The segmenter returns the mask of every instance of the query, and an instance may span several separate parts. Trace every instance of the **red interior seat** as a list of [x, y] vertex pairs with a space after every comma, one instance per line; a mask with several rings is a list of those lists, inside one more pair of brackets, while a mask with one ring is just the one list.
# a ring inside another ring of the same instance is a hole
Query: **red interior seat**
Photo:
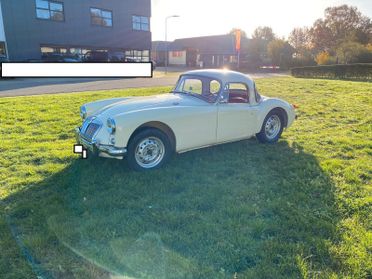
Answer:
[[229, 95], [229, 103], [248, 103], [248, 101], [247, 92], [243, 90], [236, 89], [234, 90], [230, 90]]

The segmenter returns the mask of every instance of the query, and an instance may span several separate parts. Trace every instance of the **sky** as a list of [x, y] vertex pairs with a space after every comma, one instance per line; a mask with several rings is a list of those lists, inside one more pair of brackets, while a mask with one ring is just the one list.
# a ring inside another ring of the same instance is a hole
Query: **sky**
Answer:
[[281, 37], [288, 37], [289, 33], [296, 27], [311, 26], [316, 19], [323, 17], [325, 9], [330, 6], [336, 6], [344, 4], [355, 6], [365, 15], [372, 18], [372, 0], [289, 0], [178, 0], [152, 0], [152, 21], [151, 19], [153, 40], [165, 40], [165, 17], [172, 15], [179, 15], [179, 18], [171, 18], [168, 22], [168, 40], [173, 40], [179, 38], [226, 34], [233, 28], [239, 28], [247, 32], [248, 36], [252, 34], [255, 28], [259, 26], [269, 26], [273, 28], [274, 33]]

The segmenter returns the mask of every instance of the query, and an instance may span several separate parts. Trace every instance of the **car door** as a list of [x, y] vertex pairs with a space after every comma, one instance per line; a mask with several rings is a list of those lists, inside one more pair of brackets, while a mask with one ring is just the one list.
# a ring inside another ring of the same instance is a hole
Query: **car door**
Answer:
[[256, 131], [255, 132], [258, 112], [258, 107], [252, 105], [253, 100], [250, 100], [250, 96], [249, 87], [243, 83], [230, 83], [225, 86], [225, 91], [227, 90], [228, 97], [225, 101], [218, 104], [218, 114], [217, 137], [217, 143], [225, 142], [249, 138], [255, 135]]
[[[178, 110], [177, 114], [170, 120], [175, 128], [177, 139], [177, 151], [181, 152], [202, 147], [216, 144], [217, 116], [217, 112], [218, 108], [214, 102], [208, 102], [195, 97], [190, 97], [183, 95], [185, 99], [184, 107], [182, 110]], [[185, 76], [181, 81], [178, 89], [183, 92], [189, 92], [198, 95], [207, 92], [210, 94], [217, 94], [220, 90], [221, 84], [217, 81], [213, 79], [189, 76]]]

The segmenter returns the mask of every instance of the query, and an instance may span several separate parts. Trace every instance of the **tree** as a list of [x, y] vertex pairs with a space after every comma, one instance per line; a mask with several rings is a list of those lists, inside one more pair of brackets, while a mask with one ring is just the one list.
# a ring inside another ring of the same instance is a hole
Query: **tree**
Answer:
[[309, 28], [305, 27], [301, 28], [296, 28], [291, 31], [288, 42], [293, 46], [296, 51], [297, 52], [295, 53], [300, 55], [309, 50], [311, 46], [310, 39]]
[[295, 50], [293, 62], [292, 66], [310, 66], [315, 65], [314, 56], [312, 52], [311, 51], [311, 45], [312, 47], [310, 40], [309, 28], [305, 27], [301, 28], [296, 28], [291, 32], [288, 40], [291, 45], [292, 46], [293, 46]]
[[328, 28], [328, 27], [323, 19], [320, 19], [316, 20], [313, 26], [309, 31], [310, 40], [312, 48], [313, 51], [317, 53], [320, 52], [324, 51], [328, 51], [334, 46], [331, 38], [333, 36], [330, 28]]
[[309, 31], [310, 39], [314, 49], [316, 52], [327, 51], [334, 53], [338, 45], [339, 45], [346, 41], [352, 41], [364, 44], [366, 44], [372, 40], [372, 26], [371, 19], [361, 14], [356, 7], [345, 5], [342, 6], [330, 7], [325, 10], [325, 18], [317, 20]]
[[248, 69], [253, 70], [257, 69], [264, 64], [265, 64], [265, 59], [267, 52], [267, 42], [263, 40], [253, 39], [252, 40], [248, 40], [246, 44], [242, 46], [242, 64], [244, 68]]
[[275, 38], [276, 37], [271, 27], [263, 26], [265, 27], [259, 27], [255, 29], [253, 35], [252, 33], [252, 38], [254, 39], [258, 39], [265, 40], [269, 42], [273, 41]]
[[241, 37], [243, 38], [247, 38], [247, 36], [246, 32], [241, 29], [237, 28], [233, 28], [229, 33], [229, 34], [234, 35], [235, 35], [236, 31], [240, 30], [241, 32]]
[[331, 30], [334, 38], [337, 42], [347, 41], [352, 39], [363, 44], [367, 44], [372, 31], [372, 25], [371, 20], [367, 17], [362, 15], [360, 11], [356, 7], [345, 5], [341, 5], [343, 6], [330, 7], [325, 10], [325, 21], [327, 25]]
[[340, 63], [348, 64], [353, 63], [370, 63], [372, 59], [372, 51], [371, 51], [366, 47], [359, 43], [355, 42], [345, 42], [338, 47], [336, 52]]
[[275, 39], [268, 44], [268, 49], [267, 47], [268, 54], [271, 59], [271, 60], [274, 65], [278, 65], [282, 68], [288, 68], [291, 64], [294, 51], [294, 48], [286, 41], [282, 39]]

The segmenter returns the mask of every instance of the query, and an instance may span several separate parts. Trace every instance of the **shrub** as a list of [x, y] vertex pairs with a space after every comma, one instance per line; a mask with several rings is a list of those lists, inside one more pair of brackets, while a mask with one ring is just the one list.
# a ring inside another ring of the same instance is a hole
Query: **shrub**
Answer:
[[294, 57], [291, 62], [291, 64], [292, 68], [297, 67], [314, 66], [318, 65], [317, 64], [314, 59], [313, 57], [309, 56], [297, 56], [299, 57]]
[[326, 65], [322, 66], [302, 67], [294, 68], [290, 71], [294, 77], [309, 78], [315, 78], [336, 79], [357, 80], [368, 81], [372, 81], [372, 63], [366, 63], [364, 64], [359, 64], [337, 65]]
[[318, 65], [325, 65], [330, 64], [330, 57], [331, 57], [329, 53], [325, 51], [323, 51], [319, 53], [316, 57], [316, 59], [315, 59]]

